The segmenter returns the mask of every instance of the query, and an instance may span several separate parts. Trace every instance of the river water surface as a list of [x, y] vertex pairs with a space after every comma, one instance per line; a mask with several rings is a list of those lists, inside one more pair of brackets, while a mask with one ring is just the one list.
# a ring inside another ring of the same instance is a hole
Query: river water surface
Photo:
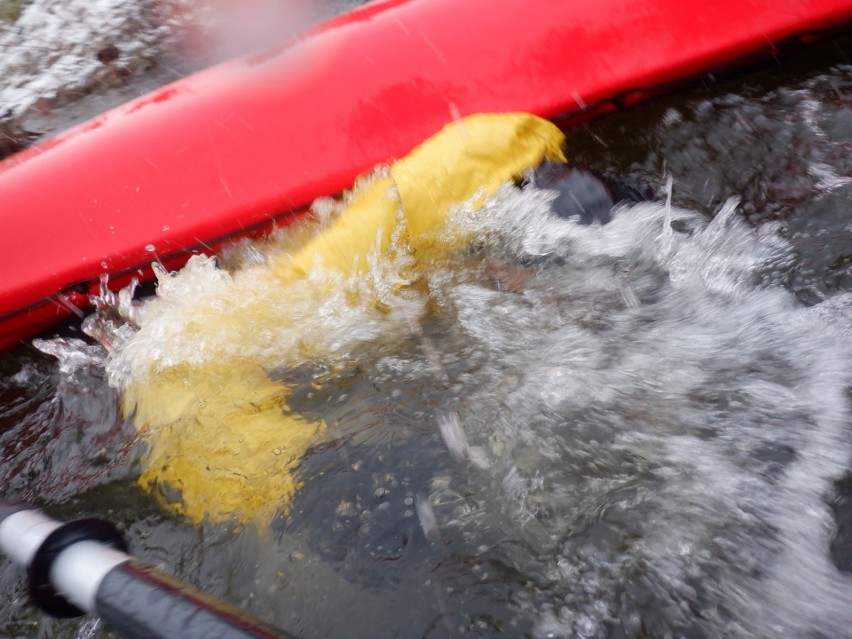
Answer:
[[[168, 291], [129, 346], [108, 352], [74, 328], [0, 356], [0, 479], [7, 495], [27, 499], [64, 518], [98, 514], [121, 525], [134, 553], [300, 637], [852, 637], [852, 420], [850, 412], [852, 309], [852, 64], [849, 39], [827, 43], [762, 71], [659, 100], [568, 132], [569, 156], [598, 170], [643, 175], [659, 188], [660, 201], [618, 210], [607, 226], [581, 226], [551, 215], [551, 192], [505, 185], [481, 210], [458, 209], [450, 222], [478, 239], [426, 268], [425, 285], [388, 299], [383, 315], [341, 305], [330, 313], [340, 335], [319, 357], [295, 364], [285, 353], [266, 373], [289, 384], [291, 410], [329, 427], [302, 459], [298, 471], [302, 487], [269, 526], [185, 522], [136, 485], [144, 448], [119, 410], [119, 391], [139, 358], [207, 356], [222, 347], [260, 354], [258, 344], [200, 344], [186, 333], [170, 338], [170, 300], [180, 300], [182, 314], [216, 294], [217, 268], [202, 261], [166, 282]], [[21, 571], [3, 560], [0, 564], [0, 635], [15, 637], [113, 637], [96, 620], [49, 621], [27, 604]], [[245, 269], [262, 262], [267, 245], [237, 250], [231, 259]], [[376, 281], [393, 284], [393, 264], [378, 264]], [[264, 363], [277, 346], [263, 343]]]

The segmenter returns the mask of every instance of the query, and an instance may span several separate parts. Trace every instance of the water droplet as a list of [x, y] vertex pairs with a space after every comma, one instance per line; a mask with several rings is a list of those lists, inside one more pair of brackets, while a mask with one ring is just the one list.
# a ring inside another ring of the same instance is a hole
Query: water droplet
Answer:
[[440, 416], [438, 420], [441, 434], [452, 457], [457, 461], [463, 461], [466, 456], [468, 445], [466, 435], [461, 427], [459, 418], [456, 412], [452, 412], [445, 415]]
[[415, 505], [416, 511], [423, 531], [426, 538], [431, 542], [435, 543], [440, 541], [440, 533], [438, 529], [437, 519], [430, 503], [428, 497], [418, 496]]
[[277, 456], [281, 454], [282, 453], [282, 449], [280, 448], [276, 448], [273, 450], [273, 454]]
[[147, 246], [146, 244], [145, 250], [148, 252], [154, 252], [156, 249], [154, 245], [152, 244], [148, 244]]

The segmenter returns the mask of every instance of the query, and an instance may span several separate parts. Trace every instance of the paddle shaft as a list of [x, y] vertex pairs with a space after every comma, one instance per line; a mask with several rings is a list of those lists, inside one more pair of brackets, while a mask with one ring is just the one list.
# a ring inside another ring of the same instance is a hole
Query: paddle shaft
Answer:
[[18, 564], [28, 568], [30, 595], [42, 609], [55, 616], [70, 617], [90, 612], [98, 616], [129, 639], [165, 639], [175, 637], [198, 639], [213, 637], [224, 639], [286, 639], [286, 636], [180, 581], [138, 561], [126, 554], [123, 540], [114, 527], [95, 518], [63, 524], [26, 505], [0, 501], [0, 550]]

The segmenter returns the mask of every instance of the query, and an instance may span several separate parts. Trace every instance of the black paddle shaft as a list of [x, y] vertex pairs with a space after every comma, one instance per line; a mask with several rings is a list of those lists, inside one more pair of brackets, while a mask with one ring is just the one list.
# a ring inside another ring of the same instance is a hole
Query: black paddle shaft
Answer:
[[126, 547], [119, 531], [109, 523], [96, 519], [86, 519], [62, 524], [27, 505], [0, 499], [0, 550], [28, 570], [32, 599], [46, 612], [55, 616], [66, 617], [95, 613], [127, 639], [291, 639], [288, 635], [256, 621], [234, 608], [170, 576], [136, 561], [126, 553]]
[[95, 603], [96, 613], [111, 626], [119, 628], [128, 639], [169, 639], [177, 637], [184, 639], [283, 639], [287, 636], [250, 618], [239, 612], [173, 578], [133, 560], [117, 566], [105, 576], [98, 590]]

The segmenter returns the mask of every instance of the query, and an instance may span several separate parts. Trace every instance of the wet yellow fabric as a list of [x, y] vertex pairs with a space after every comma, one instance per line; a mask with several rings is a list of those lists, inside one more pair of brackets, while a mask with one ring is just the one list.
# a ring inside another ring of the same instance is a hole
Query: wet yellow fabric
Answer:
[[[311, 423], [291, 413], [287, 403], [290, 392], [286, 385], [269, 378], [263, 358], [245, 358], [237, 351], [204, 357], [205, 344], [220, 338], [225, 340], [264, 339], [256, 325], [247, 323], [245, 304], [236, 310], [214, 306], [195, 311], [204, 318], [188, 323], [184, 339], [197, 341], [198, 356], [178, 364], [153, 362], [146, 374], [134, 376], [125, 391], [124, 410], [133, 415], [148, 447], [139, 483], [159, 496], [164, 504], [198, 523], [204, 519], [267, 523], [276, 512], [285, 512], [298, 486], [297, 466], [310, 445], [320, 440], [326, 428], [323, 423]], [[321, 303], [323, 292], [305, 292], [309, 273], [316, 268], [330, 269], [350, 278], [368, 270], [370, 253], [388, 251], [394, 232], [418, 261], [439, 247], [435, 238], [452, 206], [478, 198], [479, 204], [502, 184], [547, 159], [562, 160], [563, 134], [551, 123], [528, 114], [478, 114], [450, 124], [392, 166], [387, 175], [374, 178], [350, 194], [348, 207], [324, 230], [307, 241], [301, 249], [275, 254], [254, 278], [263, 282], [262, 293], [249, 303], [264, 309], [263, 322], [278, 321], [273, 308], [296, 296]], [[322, 357], [322, 341], [312, 342], [312, 328], [320, 319], [300, 316], [291, 320], [304, 332], [287, 361], [297, 361], [299, 357]]]
[[477, 194], [481, 195], [480, 203], [500, 186], [546, 159], [564, 161], [563, 150], [564, 136], [558, 128], [548, 121], [525, 113], [477, 114], [449, 124], [391, 167], [389, 176], [375, 180], [354, 197], [345, 214], [330, 228], [309, 242], [301, 251], [276, 263], [272, 267], [288, 275], [302, 276], [315, 266], [318, 256], [324, 267], [337, 269], [342, 272], [362, 271], [367, 268], [366, 256], [375, 245], [384, 250], [388, 247], [391, 235], [398, 222], [397, 213], [401, 206], [409, 243], [415, 252], [427, 250], [432, 244], [432, 231], [443, 222], [451, 206], [468, 201]]
[[140, 479], [143, 486], [158, 488], [158, 496], [173, 509], [199, 522], [206, 516], [215, 521], [236, 515], [238, 519], [256, 518], [261, 521], [271, 521], [277, 509], [284, 507], [299, 486], [293, 472], [299, 457], [324, 429], [324, 425], [307, 422], [286, 412], [287, 388], [269, 379], [260, 367], [237, 366], [229, 369], [210, 366], [199, 369], [181, 366], [162, 371], [141, 388], [134, 387], [128, 397], [128, 404], [137, 407], [136, 422], [147, 425], [146, 438], [150, 446], [145, 469]]

